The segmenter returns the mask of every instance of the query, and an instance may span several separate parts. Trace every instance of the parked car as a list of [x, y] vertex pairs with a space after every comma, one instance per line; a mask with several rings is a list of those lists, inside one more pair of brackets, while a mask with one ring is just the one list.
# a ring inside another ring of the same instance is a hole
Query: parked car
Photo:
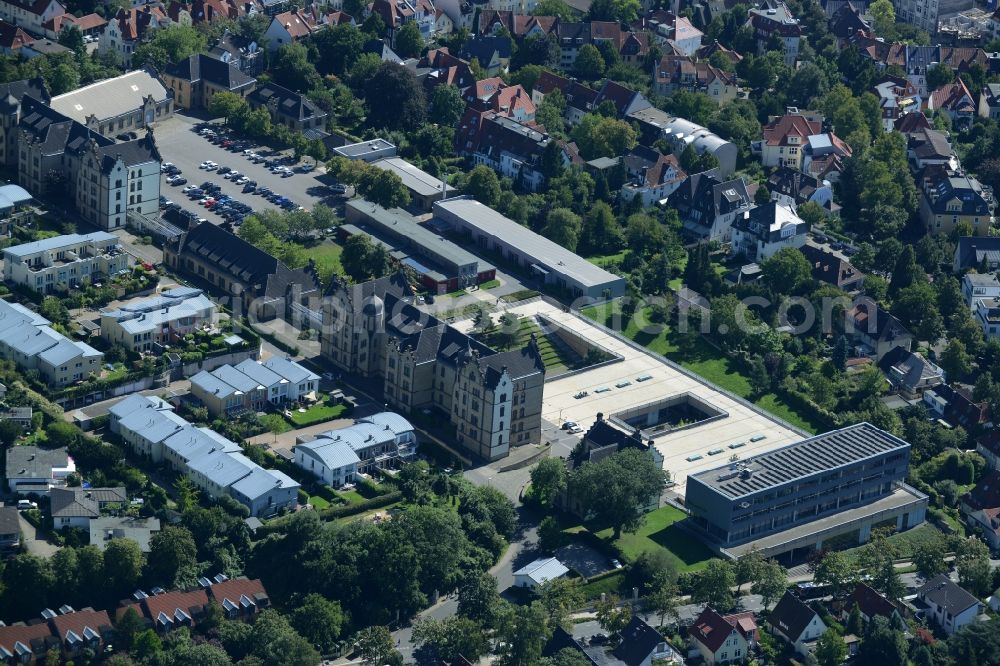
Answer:
[[30, 500], [23, 499], [19, 500], [18, 499], [17, 508], [20, 511], [26, 510], [37, 509], [38, 507], [38, 503]]

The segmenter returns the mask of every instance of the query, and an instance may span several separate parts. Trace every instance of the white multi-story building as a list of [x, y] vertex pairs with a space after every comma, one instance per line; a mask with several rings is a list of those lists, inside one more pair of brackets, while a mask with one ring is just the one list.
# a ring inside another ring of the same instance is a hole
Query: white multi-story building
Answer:
[[773, 201], [761, 206], [755, 207], [735, 220], [732, 226], [732, 252], [736, 255], [741, 255], [751, 261], [761, 262], [769, 258], [782, 249], [788, 247], [802, 248], [806, 241], [809, 224], [804, 221], [787, 205]]
[[926, 31], [932, 35], [938, 32], [940, 21], [944, 19], [974, 7], [974, 0], [893, 0], [897, 21], [909, 24]]
[[110, 343], [119, 343], [134, 351], [148, 351], [156, 344], [168, 344], [205, 325], [213, 323], [217, 314], [217, 306], [198, 289], [187, 287], [177, 287], [148, 298], [135, 299], [115, 309], [103, 310], [101, 314], [101, 337]]
[[36, 370], [47, 383], [54, 386], [62, 386], [88, 378], [91, 374], [100, 372], [103, 354], [83, 342], [70, 340], [50, 327], [48, 320], [20, 305], [0, 300], [0, 357], [15, 362], [21, 370]]
[[413, 427], [405, 417], [393, 412], [381, 412], [356, 421], [354, 425], [321, 433], [313, 440], [297, 444], [294, 450], [296, 464], [334, 486], [351, 482], [357, 471], [366, 472], [382, 466], [385, 461], [408, 457], [414, 452], [417, 440]]
[[122, 248], [118, 236], [100, 231], [87, 234], [69, 234], [31, 242], [7, 248], [2, 251], [5, 281], [30, 288], [41, 293], [49, 293], [106, 278], [128, 268], [129, 258]]
[[12, 24], [23, 28], [37, 35], [44, 33], [44, 24], [56, 17], [66, 14], [66, 8], [57, 0], [38, 0], [32, 1], [0, 0], [0, 19]]

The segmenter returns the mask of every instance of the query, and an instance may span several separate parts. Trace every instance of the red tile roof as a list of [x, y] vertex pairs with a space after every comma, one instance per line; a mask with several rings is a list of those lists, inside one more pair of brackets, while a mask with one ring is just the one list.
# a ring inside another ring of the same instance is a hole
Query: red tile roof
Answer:
[[221, 605], [227, 600], [231, 603], [239, 606], [241, 597], [245, 596], [256, 605], [258, 595], [267, 596], [266, 590], [259, 579], [236, 578], [211, 585], [207, 590], [212, 599]]
[[16, 50], [32, 43], [34, 39], [19, 27], [1, 20], [0, 21], [0, 47], [10, 50]]
[[736, 629], [734, 625], [710, 607], [706, 607], [688, 630], [689, 635], [702, 644], [713, 654], [724, 644], [726, 640]]
[[976, 485], [971, 491], [964, 496], [962, 501], [967, 504], [975, 510], [979, 510], [1000, 509], [1000, 471], [994, 470], [985, 475]]
[[177, 622], [176, 613], [178, 609], [189, 615], [193, 615], [193, 609], [199, 609], [209, 604], [209, 598], [207, 593], [203, 588], [189, 592], [177, 591], [147, 597], [142, 602], [146, 614], [154, 623], [158, 622], [158, 618], [161, 613], [166, 614], [172, 621]]
[[799, 141], [796, 145], [804, 145], [807, 137], [812, 135], [819, 134], [822, 130], [821, 123], [811, 121], [799, 115], [787, 114], [774, 120], [763, 128], [763, 137], [768, 146], [780, 146], [789, 145], [788, 138], [792, 136], [799, 137]]
[[32, 640], [45, 640], [53, 635], [48, 623], [42, 622], [34, 625], [15, 624], [10, 626], [0, 627], [0, 648], [9, 652], [14, 655], [19, 654], [16, 644], [21, 643], [28, 651], [34, 651], [31, 644]]
[[67, 635], [71, 632], [75, 633], [82, 640], [88, 640], [87, 632], [100, 636], [102, 629], [111, 628], [111, 622], [107, 612], [103, 610], [84, 609], [79, 611], [55, 616], [49, 621], [53, 631], [62, 641], [67, 641]]

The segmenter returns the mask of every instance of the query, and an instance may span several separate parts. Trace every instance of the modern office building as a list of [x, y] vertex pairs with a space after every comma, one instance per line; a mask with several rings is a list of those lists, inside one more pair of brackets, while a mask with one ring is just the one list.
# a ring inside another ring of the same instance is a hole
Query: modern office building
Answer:
[[72, 287], [108, 278], [128, 268], [130, 258], [124, 251], [117, 236], [106, 232], [100, 231], [86, 234], [67, 234], [5, 248], [2, 252], [4, 267], [4, 280], [46, 294], [58, 291], [64, 291]]
[[390, 157], [395, 157], [397, 153], [397, 148], [394, 144], [384, 139], [378, 138], [367, 141], [340, 146], [333, 149], [334, 156], [344, 157], [348, 159], [368, 162], [372, 162]]
[[118, 343], [134, 351], [150, 351], [154, 345], [165, 345], [176, 341], [205, 325], [213, 325], [217, 312], [217, 305], [206, 297], [201, 290], [188, 287], [175, 287], [152, 297], [134, 299], [114, 309], [101, 310], [101, 337], [110, 343]]
[[833, 431], [721, 467], [687, 476], [685, 501], [694, 526], [704, 533], [710, 542], [734, 556], [751, 543], [766, 556], [774, 556], [800, 549], [817, 549], [834, 536], [854, 544], [866, 542], [873, 527], [890, 524], [900, 532], [923, 522], [928, 498], [903, 484], [910, 456], [910, 444], [865, 422]]
[[446, 239], [404, 211], [397, 209], [388, 210], [365, 200], [352, 200], [347, 203], [345, 209], [345, 219], [347, 223], [338, 227], [338, 233], [345, 237], [360, 233], [365, 233], [390, 248], [390, 253], [395, 261], [414, 270], [420, 278], [422, 285], [436, 293], [446, 293], [492, 280], [496, 273], [495, 267], [458, 245]]
[[434, 203], [434, 214], [437, 219], [446, 223], [457, 232], [471, 237], [478, 247], [498, 254], [531, 275], [563, 291], [571, 298], [591, 301], [619, 297], [625, 294], [625, 280], [597, 266], [564, 247], [536, 233], [473, 199], [461, 197]]

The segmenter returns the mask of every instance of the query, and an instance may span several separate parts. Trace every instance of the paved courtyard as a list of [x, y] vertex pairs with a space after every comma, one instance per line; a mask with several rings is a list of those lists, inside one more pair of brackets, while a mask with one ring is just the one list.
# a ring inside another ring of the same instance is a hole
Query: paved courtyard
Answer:
[[[622, 357], [622, 361], [545, 382], [542, 417], [552, 423], [577, 422], [585, 431], [593, 424], [599, 411], [605, 416], [667, 397], [685, 393], [695, 395], [729, 415], [713, 421], [656, 437], [656, 447], [665, 459], [664, 466], [678, 486], [673, 489], [682, 495], [687, 475], [724, 465], [735, 451], [745, 458], [803, 439], [805, 435], [697, 378], [685, 373], [645, 350], [638, 349], [613, 336], [604, 328], [584, 318], [542, 301], [510, 308], [511, 312], [524, 317], [542, 315], [565, 326], [590, 341]], [[463, 321], [455, 325], [464, 330], [471, 327], [471, 322]], [[743, 442], [739, 450], [730, 450], [727, 445]], [[573, 397], [583, 390], [589, 394], [580, 400]], [[707, 453], [720, 448], [724, 451], [713, 456]], [[635, 381], [644, 375], [651, 378], [642, 382]], [[749, 440], [759, 436], [764, 438], [754, 442]], [[694, 456], [702, 456], [697, 460], [687, 460]], [[606, 387], [609, 391], [595, 392]]]

